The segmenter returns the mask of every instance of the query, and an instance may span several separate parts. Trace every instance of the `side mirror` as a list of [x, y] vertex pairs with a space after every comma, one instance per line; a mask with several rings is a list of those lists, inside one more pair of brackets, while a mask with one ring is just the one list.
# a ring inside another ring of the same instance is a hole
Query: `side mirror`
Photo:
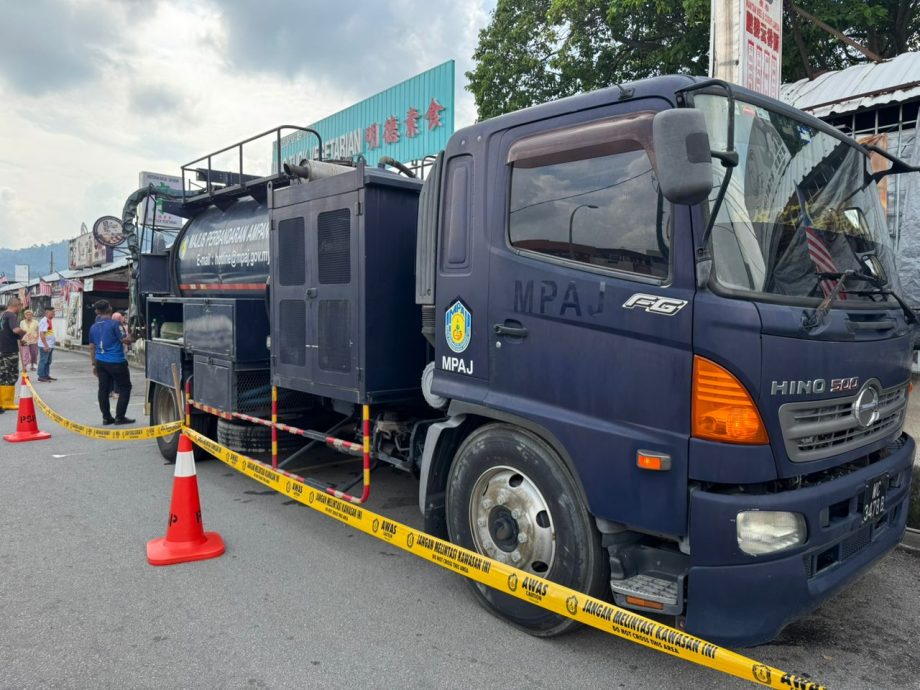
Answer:
[[712, 158], [705, 118], [700, 110], [681, 108], [658, 112], [653, 119], [652, 130], [658, 180], [661, 192], [671, 203], [691, 205], [704, 201], [712, 192]]

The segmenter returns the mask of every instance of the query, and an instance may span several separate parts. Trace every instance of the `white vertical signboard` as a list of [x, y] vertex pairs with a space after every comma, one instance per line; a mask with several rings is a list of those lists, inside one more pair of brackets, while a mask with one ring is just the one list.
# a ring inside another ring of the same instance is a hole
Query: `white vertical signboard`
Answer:
[[742, 86], [774, 98], [779, 98], [781, 79], [782, 32], [782, 17], [783, 5], [782, 0], [740, 0], [740, 33], [741, 37], [740, 66], [740, 82]]
[[[142, 204], [140, 211], [140, 216], [146, 220], [146, 225], [151, 226], [155, 224], [157, 228], [181, 228], [186, 220], [178, 216], [166, 213], [162, 209], [162, 197], [155, 202], [148, 197]], [[183, 186], [182, 178], [174, 176], [150, 172], [140, 172], [139, 177], [139, 187], [153, 186], [154, 190], [169, 191], [181, 193]]]

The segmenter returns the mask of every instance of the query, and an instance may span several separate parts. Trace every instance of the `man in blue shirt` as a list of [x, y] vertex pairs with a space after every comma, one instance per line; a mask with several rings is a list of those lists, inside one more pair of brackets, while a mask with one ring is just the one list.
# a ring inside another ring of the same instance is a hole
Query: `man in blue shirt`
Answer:
[[[125, 357], [124, 346], [131, 340], [123, 330], [121, 323], [112, 319], [112, 308], [107, 300], [99, 300], [93, 305], [97, 315], [96, 322], [90, 327], [89, 338], [93, 373], [98, 379], [98, 402], [103, 418], [103, 424], [132, 424], [136, 420], [125, 417], [132, 386], [127, 362]], [[118, 393], [115, 418], [112, 417], [110, 407], [110, 391], [114, 388]]]

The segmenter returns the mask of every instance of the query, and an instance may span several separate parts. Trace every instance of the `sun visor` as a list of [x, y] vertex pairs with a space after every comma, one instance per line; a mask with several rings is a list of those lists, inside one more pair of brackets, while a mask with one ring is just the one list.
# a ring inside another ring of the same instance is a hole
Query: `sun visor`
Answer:
[[655, 161], [652, 143], [652, 123], [656, 112], [642, 111], [628, 116], [621, 116], [539, 133], [516, 141], [510, 148], [506, 162], [520, 168], [532, 168], [644, 149], [654, 165]]

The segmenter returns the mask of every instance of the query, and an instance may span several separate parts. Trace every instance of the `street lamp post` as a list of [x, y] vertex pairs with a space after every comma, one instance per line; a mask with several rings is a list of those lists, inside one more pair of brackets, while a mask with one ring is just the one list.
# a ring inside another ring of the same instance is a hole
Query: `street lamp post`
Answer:
[[597, 205], [587, 204], [580, 204], [574, 208], [570, 215], [569, 224], [568, 242], [569, 246], [569, 255], [571, 259], [575, 260], [573, 241], [573, 225], [574, 217], [577, 211], [582, 208], [597, 209]]

